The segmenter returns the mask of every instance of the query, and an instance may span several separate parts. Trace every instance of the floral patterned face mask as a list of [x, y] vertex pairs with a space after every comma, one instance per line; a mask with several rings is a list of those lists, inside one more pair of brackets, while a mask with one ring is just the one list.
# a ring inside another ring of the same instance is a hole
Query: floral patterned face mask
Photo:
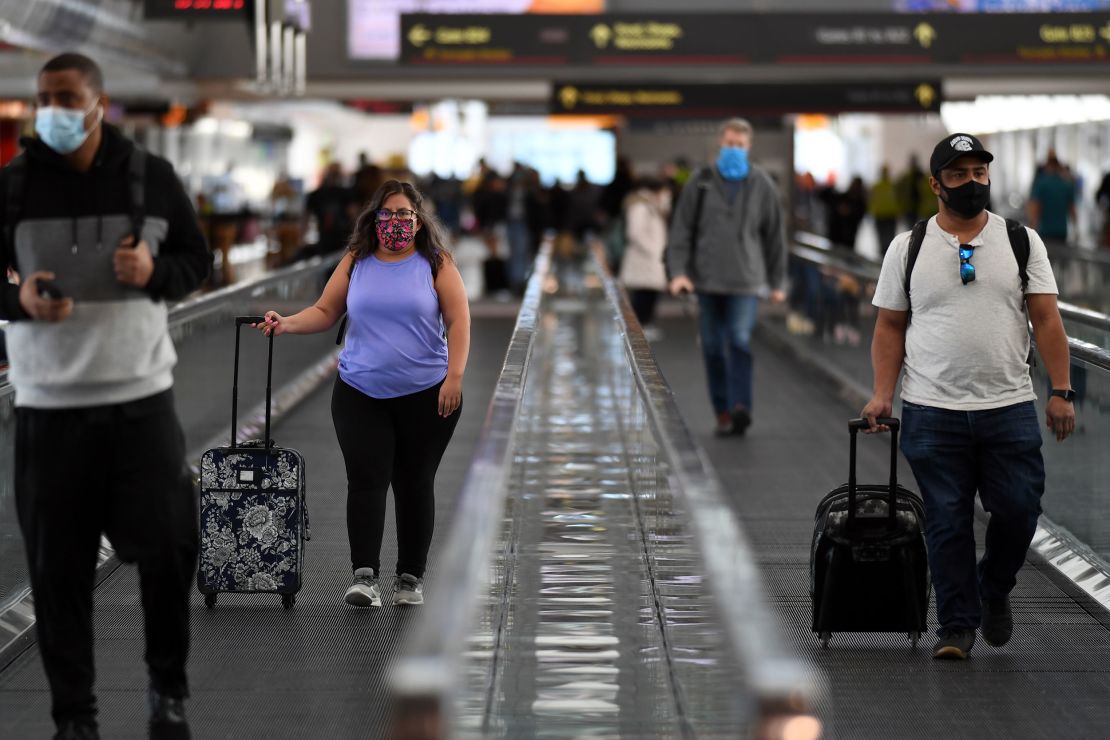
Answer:
[[403, 251], [413, 241], [415, 230], [414, 221], [407, 219], [391, 219], [387, 221], [377, 221], [376, 226], [376, 231], [379, 242], [385, 249], [395, 252]]

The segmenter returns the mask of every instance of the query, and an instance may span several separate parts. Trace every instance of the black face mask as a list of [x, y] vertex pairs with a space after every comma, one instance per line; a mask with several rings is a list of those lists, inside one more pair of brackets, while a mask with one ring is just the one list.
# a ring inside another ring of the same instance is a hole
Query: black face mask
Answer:
[[940, 184], [946, 196], [945, 202], [947, 207], [963, 218], [970, 219], [979, 215], [986, 207], [990, 199], [990, 187], [989, 182], [985, 185], [972, 180], [956, 188], [950, 188]]

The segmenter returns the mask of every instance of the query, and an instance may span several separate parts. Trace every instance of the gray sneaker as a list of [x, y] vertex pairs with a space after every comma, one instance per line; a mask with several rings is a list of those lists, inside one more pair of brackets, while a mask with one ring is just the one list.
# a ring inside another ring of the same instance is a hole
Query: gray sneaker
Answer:
[[934, 648], [933, 658], [940, 659], [962, 660], [966, 659], [975, 642], [975, 629], [950, 629], [942, 628], [939, 632], [939, 638]]
[[353, 583], [347, 590], [344, 597], [346, 602], [351, 605], [361, 607], [382, 607], [381, 593], [378, 578], [373, 568], [365, 567], [355, 570]]
[[424, 603], [423, 594], [423, 579], [411, 575], [407, 573], [402, 573], [397, 577], [395, 590], [393, 600], [393, 605], [419, 605]]

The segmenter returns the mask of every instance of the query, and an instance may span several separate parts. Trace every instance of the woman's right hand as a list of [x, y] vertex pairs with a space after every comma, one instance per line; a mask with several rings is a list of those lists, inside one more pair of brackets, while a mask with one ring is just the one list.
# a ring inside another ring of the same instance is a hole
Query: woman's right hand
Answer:
[[267, 311], [264, 315], [264, 322], [253, 324], [252, 326], [260, 331], [266, 336], [279, 336], [286, 331], [285, 318], [280, 315], [275, 311]]

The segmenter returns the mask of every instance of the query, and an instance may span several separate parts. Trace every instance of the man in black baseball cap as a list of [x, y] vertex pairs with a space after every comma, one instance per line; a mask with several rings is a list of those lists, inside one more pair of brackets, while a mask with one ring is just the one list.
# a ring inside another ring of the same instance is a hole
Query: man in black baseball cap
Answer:
[[[932, 656], [941, 659], [966, 659], [979, 631], [987, 645], [1000, 648], [1010, 642], [1015, 624], [1009, 598], [1036, 530], [1045, 478], [1040, 425], [1028, 363], [1030, 322], [1052, 389], [1044, 405], [1046, 423], [1060, 442], [1075, 430], [1068, 341], [1057, 305], [1057, 287], [1044, 243], [1035, 231], [989, 211], [991, 156], [975, 136], [956, 133], [937, 143], [930, 160], [930, 187], [938, 199], [938, 214], [894, 239], [884, 259], [873, 302], [878, 309], [872, 348], [875, 393], [861, 413], [879, 431], [876, 419], [890, 415], [901, 370], [901, 450], [913, 471], [925, 504], [925, 539], [940, 631]], [[977, 562], [973, 514], [977, 494], [990, 515], [983, 558]]]
[[985, 163], [990, 163], [994, 158], [992, 154], [985, 150], [981, 142], [975, 137], [969, 134], [957, 133], [946, 137], [936, 145], [930, 159], [930, 174], [937, 178], [939, 172], [961, 157], [966, 156], [974, 157]]

